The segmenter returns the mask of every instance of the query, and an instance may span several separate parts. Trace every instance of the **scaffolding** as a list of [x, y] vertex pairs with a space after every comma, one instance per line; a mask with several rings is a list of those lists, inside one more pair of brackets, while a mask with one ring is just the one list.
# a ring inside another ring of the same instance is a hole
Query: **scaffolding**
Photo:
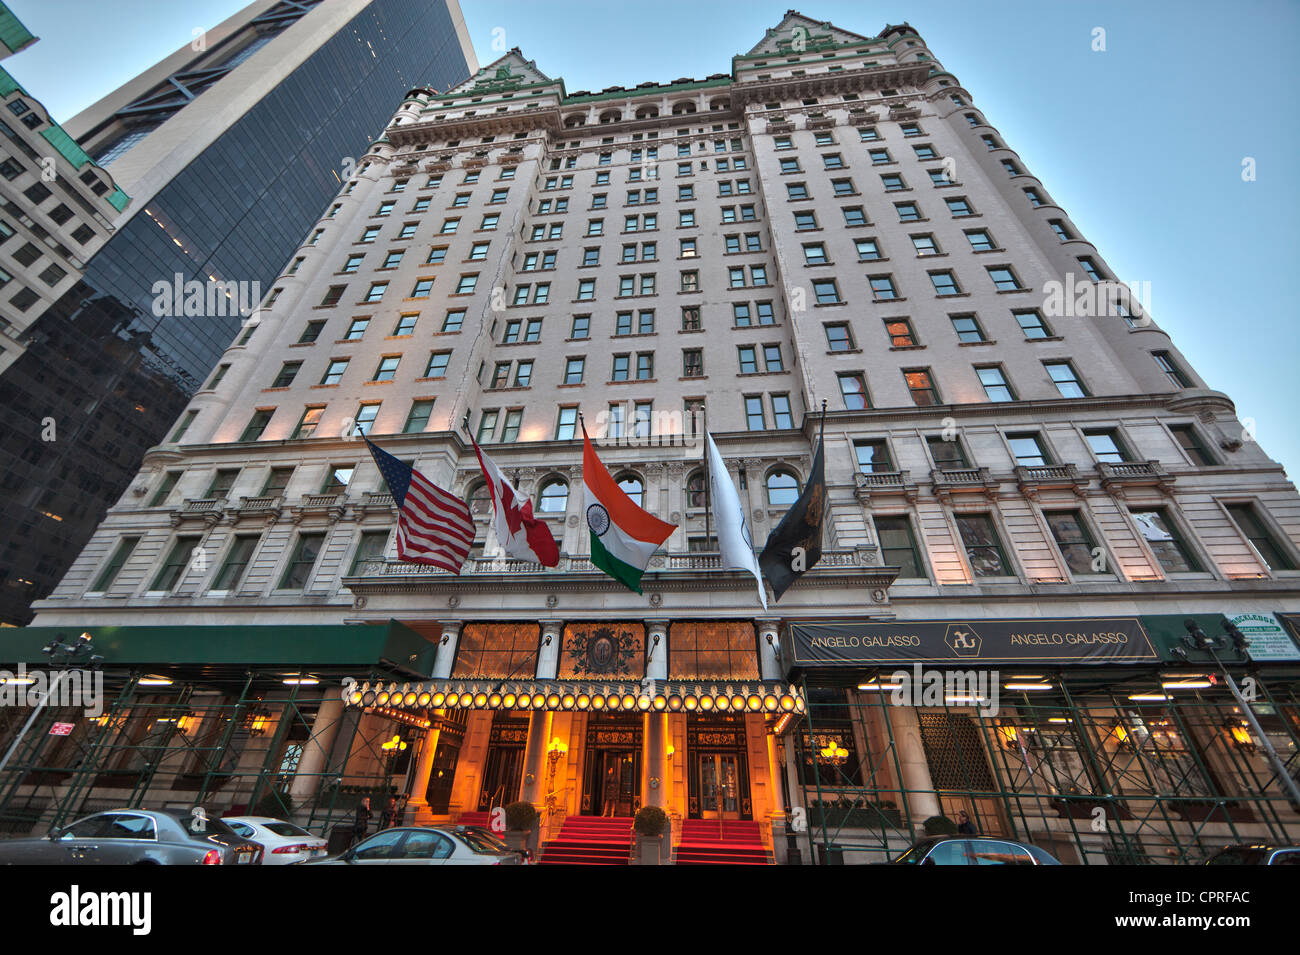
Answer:
[[[324, 679], [318, 684], [286, 684], [283, 671], [179, 676], [163, 687], [135, 672], [106, 673], [104, 712], [89, 717], [79, 708], [50, 705], [41, 710], [20, 740], [18, 736], [32, 715], [28, 708], [0, 707], [0, 753], [18, 744], [0, 775], [0, 835], [39, 834], [91, 813], [114, 808], [203, 808], [213, 817], [237, 811], [290, 819], [322, 836], [338, 825], [350, 825], [362, 799], [382, 800], [404, 793], [426, 735], [416, 721], [370, 717], [343, 706], [341, 684]], [[391, 680], [391, 674], [376, 670], [356, 677]]]
[[[1201, 689], [1173, 688], [1167, 693], [1141, 692], [1162, 682], [1154, 671], [1092, 671], [1077, 667], [1042, 677], [1049, 691], [1002, 691], [996, 713], [971, 705], [897, 706], [888, 688], [890, 670], [810, 671], [803, 678], [809, 713], [793, 737], [796, 798], [805, 808], [807, 846], [813, 858], [832, 861], [849, 852], [874, 861], [893, 860], [926, 833], [924, 822], [931, 813], [952, 817], [965, 809], [978, 833], [1034, 843], [1066, 862], [1088, 864], [1169, 864], [1198, 862], [1223, 845], [1242, 842], [1300, 842], [1300, 806], [1293, 803], [1227, 687], [1209, 679]], [[1254, 712], [1292, 779], [1300, 775], [1300, 685], [1294, 672], [1262, 675], [1257, 667], [1248, 674]], [[922, 754], [931, 788], [916, 788], [912, 766]]]

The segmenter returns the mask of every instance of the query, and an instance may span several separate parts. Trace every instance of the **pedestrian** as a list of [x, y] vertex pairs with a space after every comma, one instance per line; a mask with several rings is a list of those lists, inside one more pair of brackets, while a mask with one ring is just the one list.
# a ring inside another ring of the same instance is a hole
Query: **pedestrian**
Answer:
[[398, 814], [398, 801], [396, 795], [390, 795], [389, 800], [387, 805], [381, 814], [379, 827], [381, 830], [391, 828], [396, 825]]
[[370, 807], [370, 800], [368, 796], [363, 797], [356, 809], [353, 827], [353, 840], [354, 844], [362, 839], [366, 835], [372, 813]]
[[965, 810], [959, 810], [957, 814], [957, 831], [961, 834], [977, 834], [977, 831], [968, 814]]
[[619, 791], [619, 779], [618, 774], [614, 766], [610, 766], [607, 770], [604, 783], [602, 817], [612, 817], [616, 815]]

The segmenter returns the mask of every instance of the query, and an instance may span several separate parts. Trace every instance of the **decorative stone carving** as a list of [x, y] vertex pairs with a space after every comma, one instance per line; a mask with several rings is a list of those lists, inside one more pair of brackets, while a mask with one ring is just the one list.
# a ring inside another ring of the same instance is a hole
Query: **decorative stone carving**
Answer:
[[451, 609], [456, 609], [460, 604], [460, 597], [457, 595], [453, 595], [448, 598], [448, 607]]
[[752, 512], [752, 518], [755, 523], [762, 522], [765, 518], [765, 514], [763, 510], [759, 508], [755, 508]]
[[548, 609], [552, 609], [558, 604], [558, 599], [556, 595], [552, 594], [547, 596], [545, 602]]
[[579, 521], [577, 515], [569, 515], [566, 522], [568, 526], [573, 527], [578, 525]]
[[681, 520], [681, 515], [680, 511], [674, 511], [670, 513], [669, 519], [670, 523], [679, 524]]
[[360, 595], [354, 597], [353, 606], [354, 609], [364, 609], [367, 604], [367, 597]]
[[652, 607], [659, 607], [662, 603], [662, 595], [656, 592], [649, 595], [649, 601]]
[[872, 589], [871, 598], [875, 603], [884, 603], [886, 600], [887, 594], [885, 590], [880, 588]]

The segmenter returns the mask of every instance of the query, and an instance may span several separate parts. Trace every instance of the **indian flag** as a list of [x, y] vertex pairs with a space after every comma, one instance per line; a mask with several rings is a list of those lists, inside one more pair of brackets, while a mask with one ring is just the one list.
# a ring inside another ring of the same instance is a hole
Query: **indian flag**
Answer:
[[638, 594], [642, 593], [641, 578], [653, 554], [677, 527], [660, 520], [639, 507], [617, 484], [595, 454], [584, 427], [584, 508], [590, 532], [590, 551], [593, 564]]

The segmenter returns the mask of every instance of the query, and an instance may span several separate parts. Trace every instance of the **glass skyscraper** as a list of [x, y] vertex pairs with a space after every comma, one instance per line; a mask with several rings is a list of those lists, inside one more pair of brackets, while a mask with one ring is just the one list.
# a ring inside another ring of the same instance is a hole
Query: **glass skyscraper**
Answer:
[[[0, 378], [0, 474], [0, 623], [30, 621], [29, 604], [55, 585], [137, 469], [144, 452], [159, 441], [239, 330], [240, 315], [155, 316], [153, 284], [181, 281], [260, 283], [263, 293], [339, 187], [347, 157], [360, 156], [391, 117], [393, 103], [414, 86], [446, 89], [472, 72], [456, 0], [347, 0], [356, 12], [302, 60], [139, 207], [89, 262], [82, 278], [32, 325], [28, 349]], [[343, 4], [280, 4], [261, 14], [223, 66], [255, 70], [265, 39], [300, 30], [309, 43], [322, 17], [338, 17]], [[81, 144], [116, 173], [119, 158], [149, 148], [149, 126], [136, 125], [108, 139], [92, 131]], [[244, 71], [191, 91], [185, 103], [238, 96], [247, 86]], [[160, 118], [183, 116], [184, 105]]]

